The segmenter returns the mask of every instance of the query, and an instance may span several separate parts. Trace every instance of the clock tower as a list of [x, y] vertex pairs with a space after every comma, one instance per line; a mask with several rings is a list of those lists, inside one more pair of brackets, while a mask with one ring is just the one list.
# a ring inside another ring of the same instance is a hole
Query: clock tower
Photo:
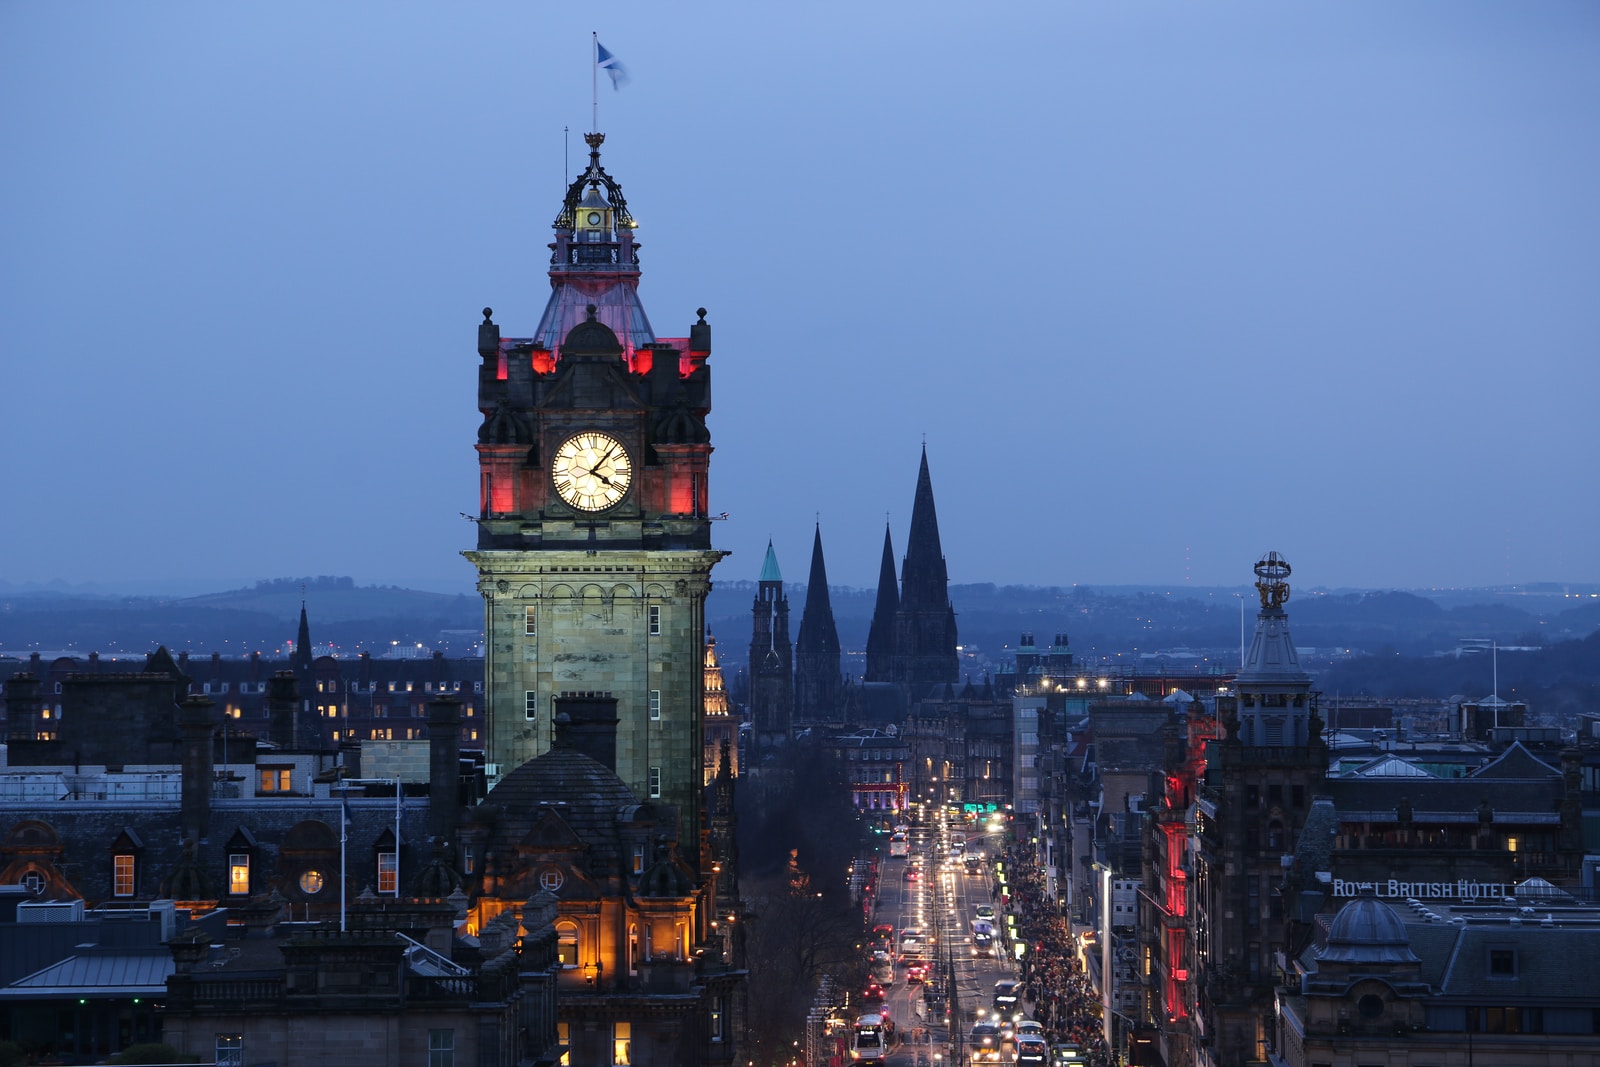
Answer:
[[656, 338], [637, 296], [639, 265], [635, 226], [620, 187], [600, 164], [601, 134], [593, 133], [587, 170], [570, 186], [554, 225], [549, 300], [532, 338], [503, 338], [488, 308], [478, 329], [480, 502], [477, 549], [463, 554], [475, 565], [486, 608], [487, 759], [502, 776], [552, 747], [554, 699], [566, 695], [601, 695], [617, 700], [616, 772], [641, 800], [676, 807], [686, 860], [696, 864], [703, 767], [704, 609], [712, 567], [726, 554], [712, 548], [708, 512], [710, 332], [701, 309], [686, 338]]

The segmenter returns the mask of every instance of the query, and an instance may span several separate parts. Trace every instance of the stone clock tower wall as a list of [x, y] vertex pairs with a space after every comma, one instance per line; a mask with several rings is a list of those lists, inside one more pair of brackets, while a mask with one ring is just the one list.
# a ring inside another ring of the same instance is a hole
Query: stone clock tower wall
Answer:
[[640, 800], [670, 805], [677, 811], [686, 860], [696, 863], [703, 767], [704, 607], [713, 566], [725, 554], [712, 548], [708, 498], [710, 379], [710, 330], [701, 311], [687, 338], [657, 339], [637, 297], [638, 247], [622, 190], [599, 164], [600, 134], [590, 134], [590, 167], [571, 186], [556, 221], [550, 269], [552, 294], [533, 338], [503, 338], [488, 308], [478, 331], [480, 504], [477, 549], [463, 554], [475, 565], [486, 608], [487, 759], [503, 775], [552, 747], [555, 698], [586, 695], [617, 701], [616, 771]]

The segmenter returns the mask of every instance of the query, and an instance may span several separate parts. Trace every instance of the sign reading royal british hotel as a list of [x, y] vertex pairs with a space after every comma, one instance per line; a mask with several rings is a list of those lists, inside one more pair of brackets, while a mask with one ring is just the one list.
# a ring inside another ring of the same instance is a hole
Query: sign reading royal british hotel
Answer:
[[1334, 878], [1332, 882], [1332, 895], [1336, 897], [1353, 897], [1369, 891], [1380, 897], [1407, 899], [1499, 900], [1515, 894], [1515, 884], [1479, 882], [1465, 880], [1438, 882], [1406, 881], [1395, 879], [1372, 881], [1357, 881]]

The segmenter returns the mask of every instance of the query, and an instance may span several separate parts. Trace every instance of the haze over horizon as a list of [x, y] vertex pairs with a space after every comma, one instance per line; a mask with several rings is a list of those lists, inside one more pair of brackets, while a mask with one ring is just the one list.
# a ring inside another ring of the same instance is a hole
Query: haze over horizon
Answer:
[[0, 7], [0, 129], [14, 164], [0, 173], [0, 329], [11, 401], [0, 424], [0, 581], [216, 589], [301, 573], [469, 592], [477, 496], [475, 327], [486, 304], [507, 336], [530, 335], [545, 301], [549, 233], [563, 187], [563, 126], [576, 172], [590, 120], [590, 31], [629, 67], [632, 83], [615, 92], [601, 78], [602, 159], [640, 221], [642, 300], [658, 336], [682, 336], [701, 305], [714, 329], [711, 496], [725, 581], [754, 579], [770, 537], [789, 581], [803, 582], [819, 512], [832, 585], [875, 586], [886, 513], [902, 554], [924, 434], [953, 584], [1243, 586], [1266, 549], [1288, 557], [1298, 587], [1414, 589], [1600, 580], [1596, 553], [1600, 291], [1600, 8], [1582, 2], [1359, 4], [938, 5], [761, 9], [716, 2], [685, 12], [625, 1], [596, 11], [484, 2], [469, 14], [417, 3], [152, 4]]

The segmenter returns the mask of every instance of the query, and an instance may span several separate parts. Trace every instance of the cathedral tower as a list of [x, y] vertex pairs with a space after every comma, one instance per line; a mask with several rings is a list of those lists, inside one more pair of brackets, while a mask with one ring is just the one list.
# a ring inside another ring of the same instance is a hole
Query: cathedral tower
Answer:
[[942, 550], [925, 446], [921, 458], [906, 554], [902, 566], [899, 604], [894, 623], [895, 655], [892, 680], [906, 687], [912, 699], [922, 696], [932, 685], [955, 682], [959, 677], [955, 612], [948, 597], [948, 577]]
[[752, 640], [749, 659], [751, 717], [759, 746], [765, 750], [785, 743], [791, 737], [793, 717], [793, 653], [789, 632], [789, 607], [774, 549], [769, 541], [752, 608]]
[[702, 762], [704, 607], [712, 568], [725, 553], [712, 549], [708, 501], [710, 378], [710, 330], [701, 311], [687, 338], [656, 338], [637, 296], [639, 264], [635, 225], [619, 186], [600, 164], [601, 133], [588, 134], [589, 167], [569, 188], [555, 222], [549, 276], [552, 290], [534, 337], [502, 338], [488, 308], [478, 330], [480, 506], [477, 549], [463, 554], [478, 568], [478, 588], [486, 603], [487, 757], [502, 775], [552, 747], [552, 702], [563, 694], [603, 694], [617, 705], [616, 772], [639, 798], [676, 807], [683, 841], [698, 841]]
[[836, 721], [839, 717], [839, 705], [841, 698], [841, 649], [830, 601], [819, 524], [816, 528], [804, 610], [796, 646], [795, 690], [795, 715], [802, 722]]

